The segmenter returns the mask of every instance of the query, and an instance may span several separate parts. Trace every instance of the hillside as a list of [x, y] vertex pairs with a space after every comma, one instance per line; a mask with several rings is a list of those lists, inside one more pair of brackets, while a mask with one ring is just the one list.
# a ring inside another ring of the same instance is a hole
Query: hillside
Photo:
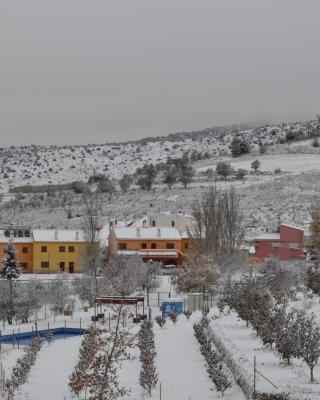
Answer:
[[[138, 143], [114, 144], [62, 147], [49, 147], [37, 146], [1, 149], [1, 161], [2, 165], [1, 186], [3, 192], [17, 185], [35, 184], [66, 183], [77, 180], [86, 180], [94, 173], [104, 173], [115, 179], [121, 177], [125, 172], [133, 174], [137, 167], [147, 162], [156, 163], [167, 159], [181, 157], [187, 150], [191, 153], [196, 150], [206, 156], [193, 163], [196, 174], [186, 190], [180, 183], [175, 183], [171, 190], [163, 184], [160, 173], [151, 191], [142, 190], [133, 184], [127, 193], [122, 193], [118, 185], [116, 193], [112, 195], [104, 192], [103, 211], [103, 223], [116, 216], [128, 220], [133, 220], [153, 211], [191, 212], [194, 201], [199, 199], [204, 190], [213, 183], [219, 187], [234, 185], [239, 193], [247, 231], [260, 231], [267, 228], [274, 229], [280, 221], [308, 228], [310, 203], [317, 200], [320, 189], [319, 173], [320, 169], [320, 148], [312, 146], [312, 139], [302, 140], [306, 136], [317, 126], [316, 121], [281, 126], [270, 126], [235, 132], [231, 131], [218, 137], [212, 132], [198, 136], [164, 141], [160, 139]], [[82, 223], [83, 207], [83, 197], [70, 190], [62, 191], [58, 188], [57, 192], [32, 194], [5, 195], [0, 206], [1, 223], [6, 224], [13, 223], [26, 224], [35, 227], [80, 227]], [[206, 171], [211, 168], [214, 172], [219, 161], [229, 162], [233, 170], [242, 169], [248, 172], [243, 180], [237, 180], [232, 175], [226, 182], [215, 175], [210, 178]], [[251, 153], [235, 158], [231, 157], [229, 147], [234, 134], [251, 142]], [[257, 159], [261, 162], [259, 170], [255, 175], [250, 164]], [[260, 154], [258, 147], [259, 141], [269, 145], [264, 154]], [[294, 133], [300, 141], [285, 141], [286, 135]]]
[[231, 127], [206, 129], [202, 131], [172, 134], [167, 137], [155, 138], [148, 138], [140, 141], [114, 144], [89, 145], [81, 146], [31, 146], [0, 148], [0, 191], [5, 193], [9, 189], [20, 185], [59, 184], [68, 183], [78, 180], [87, 180], [93, 173], [102, 173], [113, 178], [119, 178], [125, 173], [133, 173], [137, 167], [141, 166], [145, 163], [155, 163], [164, 162], [169, 158], [178, 158], [187, 152], [191, 153], [196, 151], [206, 157], [214, 157], [230, 155], [230, 144], [233, 137], [237, 136], [249, 142], [253, 151], [257, 148], [259, 141], [270, 146], [286, 140], [287, 134], [294, 138], [304, 138], [317, 128], [317, 121], [308, 121], [279, 125], [271, 125], [248, 129], [242, 129]]

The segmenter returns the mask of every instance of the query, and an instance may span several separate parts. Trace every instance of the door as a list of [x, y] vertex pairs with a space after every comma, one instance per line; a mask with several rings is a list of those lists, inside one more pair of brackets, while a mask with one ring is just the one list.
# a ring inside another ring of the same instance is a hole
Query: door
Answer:
[[74, 273], [74, 263], [73, 262], [69, 262], [69, 273]]

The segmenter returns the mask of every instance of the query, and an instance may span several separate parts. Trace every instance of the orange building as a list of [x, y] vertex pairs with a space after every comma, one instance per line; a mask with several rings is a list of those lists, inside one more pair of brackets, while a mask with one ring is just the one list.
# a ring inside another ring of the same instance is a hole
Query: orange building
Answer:
[[5, 256], [5, 249], [9, 242], [13, 243], [17, 254], [17, 258], [18, 262], [20, 262], [24, 272], [32, 272], [33, 268], [33, 239], [31, 235], [31, 230], [26, 227], [9, 227], [0, 230], [0, 256], [1, 262]]
[[109, 237], [109, 255], [116, 255], [129, 257], [135, 255], [139, 255], [145, 261], [152, 260], [157, 261], [167, 265], [171, 264], [178, 265], [182, 264], [189, 247], [189, 239], [186, 235], [175, 228], [161, 227], [157, 228], [153, 227], [116, 227], [111, 229]]

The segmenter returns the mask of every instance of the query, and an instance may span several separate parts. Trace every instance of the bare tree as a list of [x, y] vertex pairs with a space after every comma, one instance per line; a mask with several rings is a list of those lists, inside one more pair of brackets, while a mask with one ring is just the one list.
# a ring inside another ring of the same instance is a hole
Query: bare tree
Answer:
[[210, 187], [203, 195], [202, 200], [194, 203], [193, 208], [193, 215], [195, 222], [193, 231], [190, 234], [192, 238], [191, 249], [194, 254], [211, 257], [212, 262], [220, 266], [232, 263], [240, 253], [240, 248], [244, 235], [243, 217], [240, 210], [239, 199], [234, 187], [223, 190], [219, 190], [215, 187]]
[[100, 241], [99, 230], [101, 227], [101, 219], [102, 201], [100, 196], [97, 192], [84, 195], [83, 233], [86, 244], [83, 256], [83, 260], [87, 271], [94, 277], [94, 290], [95, 296], [99, 296], [98, 276], [102, 261], [102, 256], [100, 248]]

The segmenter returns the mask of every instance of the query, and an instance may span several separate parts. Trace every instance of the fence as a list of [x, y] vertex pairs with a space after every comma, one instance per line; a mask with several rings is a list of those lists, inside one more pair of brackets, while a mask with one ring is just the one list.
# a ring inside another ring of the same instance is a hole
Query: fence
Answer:
[[5, 373], [2, 362], [0, 362], [0, 394], [1, 396], [1, 391], [4, 391], [5, 387]]

